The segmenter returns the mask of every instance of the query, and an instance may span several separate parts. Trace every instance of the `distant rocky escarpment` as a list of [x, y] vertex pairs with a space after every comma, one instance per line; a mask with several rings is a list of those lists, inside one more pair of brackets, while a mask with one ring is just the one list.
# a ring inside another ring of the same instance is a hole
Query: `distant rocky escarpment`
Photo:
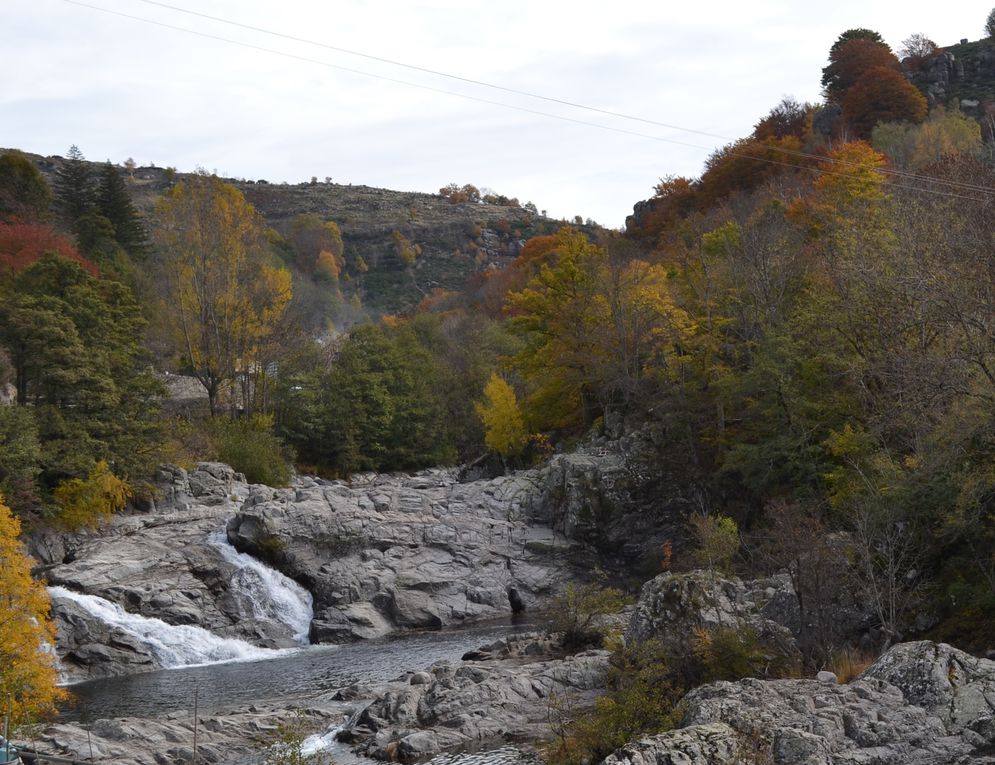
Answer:
[[[302, 214], [315, 214], [340, 226], [347, 259], [361, 257], [369, 269], [361, 278], [359, 289], [365, 308], [373, 315], [400, 312], [413, 307], [435, 290], [462, 290], [472, 275], [507, 265], [532, 236], [555, 232], [564, 223], [544, 216], [544, 211], [521, 206], [469, 202], [454, 204], [439, 194], [397, 191], [360, 185], [334, 183], [331, 179], [297, 184], [271, 183], [263, 179], [225, 178], [245, 195], [272, 228], [285, 235], [293, 218]], [[148, 215], [161, 194], [187, 176], [172, 169], [152, 166], [134, 168], [125, 175], [129, 192], [136, 207]], [[29, 154], [51, 186], [65, 160], [61, 157]], [[398, 235], [420, 252], [413, 266], [404, 263], [397, 252]]]

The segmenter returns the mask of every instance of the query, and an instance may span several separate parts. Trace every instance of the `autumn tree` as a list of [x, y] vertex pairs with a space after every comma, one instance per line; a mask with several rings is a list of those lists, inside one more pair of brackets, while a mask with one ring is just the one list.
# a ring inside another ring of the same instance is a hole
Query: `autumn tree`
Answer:
[[335, 279], [344, 266], [344, 247], [340, 229], [335, 222], [323, 220], [319, 215], [309, 213], [296, 216], [291, 222], [287, 235], [287, 239], [292, 249], [296, 265], [303, 272], [308, 274], [312, 273], [325, 262], [334, 262], [336, 267]]
[[41, 259], [44, 254], [51, 253], [76, 262], [93, 275], [97, 275], [97, 268], [92, 262], [81, 256], [71, 242], [48, 225], [22, 222], [6, 223], [0, 222], [0, 281], [21, 271]]
[[791, 136], [803, 138], [807, 132], [810, 115], [814, 108], [806, 104], [802, 104], [790, 96], [785, 96], [754, 128], [754, 137], [761, 140]]
[[734, 520], [726, 516], [695, 513], [688, 518], [689, 531], [695, 546], [693, 558], [697, 565], [727, 575], [731, 573], [732, 562], [739, 550], [740, 544], [739, 530]]
[[0, 222], [13, 222], [34, 223], [45, 220], [48, 216], [51, 203], [51, 193], [48, 186], [37, 167], [25, 156], [19, 152], [9, 151], [0, 156]]
[[59, 687], [55, 655], [48, 649], [55, 641], [55, 627], [50, 617], [50, 601], [43, 584], [32, 579], [31, 570], [33, 563], [19, 540], [20, 524], [0, 498], [0, 568], [0, 694], [15, 730], [21, 725], [56, 714], [56, 703], [68, 697], [68, 693]]
[[508, 294], [507, 307], [513, 314], [512, 325], [526, 343], [514, 362], [530, 386], [525, 412], [531, 428], [550, 428], [588, 423], [595, 417], [617, 407], [627, 407], [650, 369], [662, 376], [672, 373], [675, 361], [671, 350], [687, 330], [687, 316], [672, 303], [666, 270], [641, 261], [612, 261], [607, 248], [593, 244], [582, 234], [565, 228], [558, 234], [554, 260], [544, 264], [521, 291]]
[[917, 123], [925, 119], [928, 109], [926, 98], [902, 74], [889, 67], [877, 66], [870, 69], [851, 87], [847, 90], [841, 101], [844, 119], [858, 138], [869, 138], [875, 125], [882, 122], [908, 121]]
[[451, 183], [446, 186], [442, 187], [439, 192], [441, 196], [448, 199], [451, 204], [463, 204], [468, 203], [475, 204], [481, 202], [481, 194], [478, 188], [471, 184], [466, 184], [461, 187], [455, 183]]
[[866, 37], [854, 37], [834, 46], [830, 53], [830, 63], [823, 71], [823, 86], [826, 97], [831, 101], [839, 103], [850, 89], [873, 68], [882, 67], [898, 71], [899, 61], [887, 45], [880, 41]]
[[901, 170], [921, 171], [944, 160], [949, 161], [961, 156], [980, 157], [984, 148], [980, 124], [958, 110], [948, 111], [939, 106], [932, 111], [927, 119], [919, 125], [908, 123], [880, 123], [872, 130], [871, 141], [874, 148], [887, 154], [893, 166]]
[[291, 298], [291, 274], [269, 263], [260, 216], [236, 188], [213, 176], [200, 175], [177, 184], [164, 194], [156, 209], [155, 241], [163, 255], [163, 290], [169, 309], [176, 349], [207, 392], [212, 415], [222, 411], [221, 391], [238, 377], [256, 371], [261, 345], [269, 338]]
[[484, 389], [484, 401], [476, 403], [475, 409], [485, 428], [485, 444], [504, 460], [519, 455], [524, 447], [527, 433], [514, 389], [499, 375], [493, 372]]

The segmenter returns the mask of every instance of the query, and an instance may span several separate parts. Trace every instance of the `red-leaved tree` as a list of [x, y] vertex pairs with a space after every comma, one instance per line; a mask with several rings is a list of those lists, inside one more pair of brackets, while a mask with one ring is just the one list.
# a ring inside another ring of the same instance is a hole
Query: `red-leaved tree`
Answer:
[[43, 254], [50, 252], [79, 263], [94, 276], [98, 275], [98, 269], [92, 262], [81, 256], [69, 241], [49, 226], [30, 223], [0, 223], [0, 277], [19, 272], [40, 259]]

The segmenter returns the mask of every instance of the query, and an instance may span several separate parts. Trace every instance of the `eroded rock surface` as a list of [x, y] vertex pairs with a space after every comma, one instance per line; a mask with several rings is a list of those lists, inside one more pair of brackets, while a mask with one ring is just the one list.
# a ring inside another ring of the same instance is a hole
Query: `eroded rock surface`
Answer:
[[648, 737], [624, 748], [606, 760], [607, 765], [681, 763], [692, 765], [724, 765], [742, 762], [767, 762], [777, 765], [837, 765], [857, 763], [880, 765], [950, 765], [956, 763], [995, 763], [995, 727], [992, 723], [995, 706], [995, 662], [976, 658], [948, 646], [924, 642], [895, 645], [858, 679], [846, 685], [828, 685], [817, 680], [795, 680], [716, 682], [693, 690], [684, 697], [682, 727], [664, 734]]
[[310, 635], [314, 641], [337, 642], [381, 636], [397, 628], [436, 628], [476, 618], [511, 613], [516, 598], [526, 607], [536, 606], [557, 591], [570, 574], [569, 562], [583, 557], [582, 547], [534, 520], [530, 507], [535, 475], [527, 471], [491, 480], [459, 483], [456, 470], [429, 470], [412, 476], [356, 475], [349, 483], [300, 479], [292, 489], [280, 491], [257, 486], [228, 526], [228, 537], [236, 547], [266, 560], [287, 575], [305, 585], [314, 594], [316, 611]]
[[572, 707], [589, 705], [602, 687], [609, 654], [604, 651], [589, 651], [564, 658], [555, 658], [549, 654], [553, 644], [539, 634], [506, 639], [473, 653], [475, 658], [456, 665], [444, 663], [411, 675], [382, 689], [375, 700], [352, 717], [338, 738], [356, 744], [358, 752], [379, 759], [412, 762], [441, 751], [502, 741], [532, 741], [550, 736], [548, 722], [555, 694], [558, 704]]
[[[88, 761], [92, 753], [94, 762], [112, 762], [116, 765], [168, 765], [194, 762], [194, 719], [191, 711], [176, 711], [155, 719], [141, 718], [124, 718], [97, 720], [88, 726], [72, 723], [47, 725], [35, 739], [38, 751]], [[223, 765], [255, 765], [267, 761], [267, 748], [278, 740], [278, 731], [281, 725], [291, 725], [300, 728], [302, 734], [322, 731], [342, 718], [342, 704], [319, 702], [263, 705], [198, 716], [196, 762]]]

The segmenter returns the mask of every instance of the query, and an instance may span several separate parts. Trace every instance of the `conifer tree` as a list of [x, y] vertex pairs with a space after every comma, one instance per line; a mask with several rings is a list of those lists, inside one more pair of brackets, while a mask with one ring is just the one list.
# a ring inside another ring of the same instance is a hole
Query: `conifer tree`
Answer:
[[96, 211], [113, 225], [115, 241], [132, 257], [144, 254], [148, 245], [146, 232], [140, 216], [132, 202], [121, 174], [115, 166], [108, 161], [102, 168], [99, 174], [96, 196]]
[[55, 188], [56, 205], [63, 223], [67, 228], [76, 233], [77, 221], [92, 210], [94, 202], [94, 191], [92, 174], [83, 154], [76, 145], [72, 144], [62, 165], [57, 172]]

